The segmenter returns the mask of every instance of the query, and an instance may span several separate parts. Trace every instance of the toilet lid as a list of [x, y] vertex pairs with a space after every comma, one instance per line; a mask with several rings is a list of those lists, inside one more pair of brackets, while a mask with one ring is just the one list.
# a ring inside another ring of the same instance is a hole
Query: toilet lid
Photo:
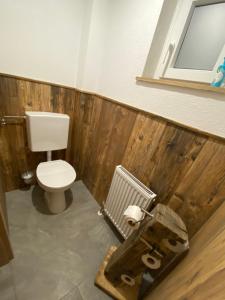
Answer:
[[61, 160], [55, 160], [53, 161], [49, 161], [40, 163], [37, 168], [36, 174], [39, 181], [44, 185], [50, 188], [60, 188], [65, 187], [73, 183], [76, 177], [76, 173], [74, 169], [70, 164], [65, 161]]

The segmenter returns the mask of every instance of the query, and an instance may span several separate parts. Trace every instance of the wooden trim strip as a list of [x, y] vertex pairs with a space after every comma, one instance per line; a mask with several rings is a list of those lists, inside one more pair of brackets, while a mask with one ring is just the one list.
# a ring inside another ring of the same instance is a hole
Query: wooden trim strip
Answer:
[[163, 79], [155, 79], [143, 77], [136, 77], [136, 79], [138, 82], [142, 82], [152, 84], [161, 85], [172, 86], [176, 87], [192, 89], [197, 90], [210, 92], [222, 94], [225, 94], [225, 88], [221, 88], [213, 87], [208, 84], [197, 82], [183, 80]]
[[[5, 77], [14, 78], [20, 80], [49, 85], [54, 87], [58, 87], [72, 90], [89, 95], [96, 97], [98, 97], [102, 99], [119, 105], [134, 111], [142, 113], [146, 115], [149, 115], [154, 118], [168, 122], [177, 126], [197, 133], [220, 141], [225, 142], [225, 138], [221, 136], [207, 132], [208, 131], [201, 130], [194, 127], [189, 126], [171, 119], [158, 115], [154, 113], [150, 112], [144, 110], [130, 105], [119, 101], [93, 92], [81, 90], [77, 88], [49, 82], [45, 81], [37, 80], [19, 76], [2, 73], [0, 73], [0, 76]], [[157, 79], [157, 83], [159, 83]]]
[[15, 79], [27, 81], [37, 83], [49, 85], [53, 86], [60, 87], [73, 90], [78, 90], [79, 92], [79, 90], [74, 88], [74, 87], [64, 85], [50, 82], [46, 81], [44, 81], [36, 79], [32, 79], [30, 78], [17, 75], [13, 75], [5, 73], [0, 73], [0, 76], [4, 77], [13, 78]]

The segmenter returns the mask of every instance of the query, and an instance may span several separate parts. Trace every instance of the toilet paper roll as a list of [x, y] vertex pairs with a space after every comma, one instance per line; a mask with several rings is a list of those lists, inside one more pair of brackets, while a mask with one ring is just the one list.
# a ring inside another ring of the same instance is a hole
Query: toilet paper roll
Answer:
[[124, 215], [126, 223], [135, 230], [139, 228], [140, 224], [140, 222], [143, 218], [143, 212], [142, 212], [140, 207], [139, 206], [131, 205], [124, 211]]
[[161, 265], [161, 260], [147, 253], [148, 254], [143, 254], [142, 257], [142, 261], [145, 265], [147, 267], [151, 269], [159, 269]]
[[188, 248], [188, 242], [184, 243], [179, 242], [179, 241], [167, 239], [163, 239], [162, 242], [164, 245], [165, 246], [170, 250], [175, 253], [180, 253], [184, 251]]

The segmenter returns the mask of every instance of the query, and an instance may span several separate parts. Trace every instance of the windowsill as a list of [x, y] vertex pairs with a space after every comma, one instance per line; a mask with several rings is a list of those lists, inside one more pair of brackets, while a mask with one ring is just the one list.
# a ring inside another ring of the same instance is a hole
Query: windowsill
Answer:
[[151, 84], [156, 84], [170, 86], [185, 88], [197, 90], [206, 91], [223, 94], [225, 94], [225, 88], [219, 87], [212, 87], [211, 85], [203, 83], [188, 81], [183, 80], [165, 79], [154, 79], [143, 77], [136, 77], [136, 80], [139, 82], [143, 82]]

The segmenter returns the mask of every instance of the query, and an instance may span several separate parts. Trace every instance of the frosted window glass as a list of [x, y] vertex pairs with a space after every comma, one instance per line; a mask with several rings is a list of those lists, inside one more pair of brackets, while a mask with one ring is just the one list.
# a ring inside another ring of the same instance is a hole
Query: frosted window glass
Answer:
[[212, 70], [225, 43], [225, 2], [213, 4], [195, 7], [191, 20], [178, 55], [174, 68], [190, 69], [207, 70]]

